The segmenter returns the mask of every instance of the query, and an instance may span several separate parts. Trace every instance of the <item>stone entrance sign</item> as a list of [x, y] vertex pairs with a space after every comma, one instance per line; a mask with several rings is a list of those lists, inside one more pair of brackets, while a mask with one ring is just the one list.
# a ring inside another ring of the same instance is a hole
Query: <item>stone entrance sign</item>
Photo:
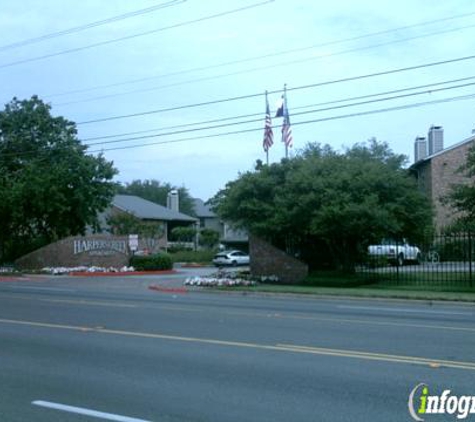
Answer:
[[85, 253], [89, 254], [89, 256], [109, 256], [114, 255], [117, 253], [127, 254], [127, 245], [125, 240], [97, 239], [77, 239], [73, 241], [73, 245], [74, 255]]
[[93, 236], [75, 237], [70, 237], [48, 245], [22, 257], [16, 261], [16, 265], [21, 269], [39, 269], [45, 267], [66, 267], [87, 266], [114, 267], [118, 268], [128, 265], [130, 254], [128, 242], [127, 236], [91, 235]]

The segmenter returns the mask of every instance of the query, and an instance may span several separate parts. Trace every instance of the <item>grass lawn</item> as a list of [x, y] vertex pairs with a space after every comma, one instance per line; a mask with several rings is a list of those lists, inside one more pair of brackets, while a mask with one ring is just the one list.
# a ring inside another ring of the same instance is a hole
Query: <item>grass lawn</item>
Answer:
[[461, 289], [457, 292], [455, 288], [448, 291], [438, 289], [432, 290], [427, 289], [423, 290], [417, 287], [399, 287], [401, 288], [382, 286], [360, 287], [352, 287], [348, 288], [342, 287], [323, 287], [296, 285], [268, 285], [262, 284], [260, 285], [243, 288], [240, 287], [236, 289], [252, 292], [279, 293], [304, 294], [323, 296], [344, 296], [365, 298], [388, 298], [409, 299], [432, 300], [462, 301], [469, 302], [475, 302], [475, 290], [471, 290]]
[[263, 284], [247, 287], [234, 287], [233, 290], [268, 293], [306, 294], [310, 295], [369, 298], [380, 298], [436, 300], [475, 302], [475, 288], [470, 286], [469, 282], [465, 280], [458, 281], [451, 274], [446, 274], [443, 282], [438, 281], [429, 276], [410, 279], [396, 280], [386, 275], [378, 280], [369, 280], [360, 274], [346, 275], [328, 272], [314, 273], [308, 277], [300, 285]]
[[[431, 290], [414, 287], [390, 287], [386, 286], [344, 287], [323, 287], [299, 285], [272, 285], [260, 284], [260, 285], [248, 287], [235, 287], [231, 290], [280, 294], [304, 294], [320, 296], [329, 296], [371, 298], [404, 299], [433, 300], [460, 301], [467, 302], [475, 302], [475, 290], [470, 290], [462, 289], [458, 291], [451, 289], [448, 291], [437, 289]], [[231, 288], [227, 287], [220, 290], [229, 290]]]

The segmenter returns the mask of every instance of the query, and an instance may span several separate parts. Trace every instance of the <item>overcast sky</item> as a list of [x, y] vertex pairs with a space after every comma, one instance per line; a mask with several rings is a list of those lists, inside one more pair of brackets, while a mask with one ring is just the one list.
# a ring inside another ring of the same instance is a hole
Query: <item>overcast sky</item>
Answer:
[[[387, 142], [395, 152], [407, 154], [412, 162], [415, 136], [425, 136], [431, 124], [444, 126], [446, 147], [467, 139], [475, 125], [475, 61], [475, 40], [475, 3], [471, 0], [436, 2], [432, 0], [367, 1], [263, 0], [177, 0], [113, 0], [2, 0], [0, 12], [0, 102], [6, 105], [14, 96], [23, 99], [36, 95], [52, 105], [52, 113], [77, 122], [80, 139], [90, 146], [90, 153], [101, 151], [119, 170], [118, 181], [129, 182], [135, 179], [155, 179], [188, 188], [191, 195], [206, 200], [241, 173], [252, 169], [257, 158], [266, 161], [262, 146], [265, 105], [264, 91], [268, 89], [271, 112], [275, 111], [285, 83], [288, 90], [288, 105], [294, 141], [293, 154], [310, 142], [327, 143], [339, 150], [373, 137]], [[270, 162], [280, 161], [284, 154], [284, 147], [280, 140], [281, 118], [273, 118], [275, 142], [270, 151]]]

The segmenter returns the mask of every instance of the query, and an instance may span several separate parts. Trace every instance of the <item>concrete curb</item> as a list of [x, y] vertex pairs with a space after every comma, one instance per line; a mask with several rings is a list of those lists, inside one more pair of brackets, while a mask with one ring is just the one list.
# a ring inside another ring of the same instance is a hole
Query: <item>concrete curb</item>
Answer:
[[152, 275], [168, 275], [175, 274], [178, 272], [175, 270], [165, 270], [161, 271], [140, 271], [118, 272], [73, 272], [66, 274], [70, 276], [89, 277], [108, 277], [129, 276]]

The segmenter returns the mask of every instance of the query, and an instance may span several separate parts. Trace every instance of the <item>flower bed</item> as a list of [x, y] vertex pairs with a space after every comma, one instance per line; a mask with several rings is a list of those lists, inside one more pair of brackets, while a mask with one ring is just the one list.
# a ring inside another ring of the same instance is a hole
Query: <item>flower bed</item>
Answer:
[[184, 283], [187, 286], [215, 287], [225, 287], [246, 286], [250, 286], [257, 285], [255, 281], [251, 279], [248, 273], [240, 272], [227, 272], [223, 270], [219, 270], [218, 272], [202, 277], [198, 276], [187, 278]]
[[118, 273], [133, 272], [136, 270], [132, 267], [127, 267], [125, 266], [120, 268], [110, 267], [98, 267], [94, 266], [90, 267], [84, 266], [79, 266], [75, 267], [46, 267], [42, 268], [40, 272], [45, 274], [58, 275], [65, 275], [73, 273]]

